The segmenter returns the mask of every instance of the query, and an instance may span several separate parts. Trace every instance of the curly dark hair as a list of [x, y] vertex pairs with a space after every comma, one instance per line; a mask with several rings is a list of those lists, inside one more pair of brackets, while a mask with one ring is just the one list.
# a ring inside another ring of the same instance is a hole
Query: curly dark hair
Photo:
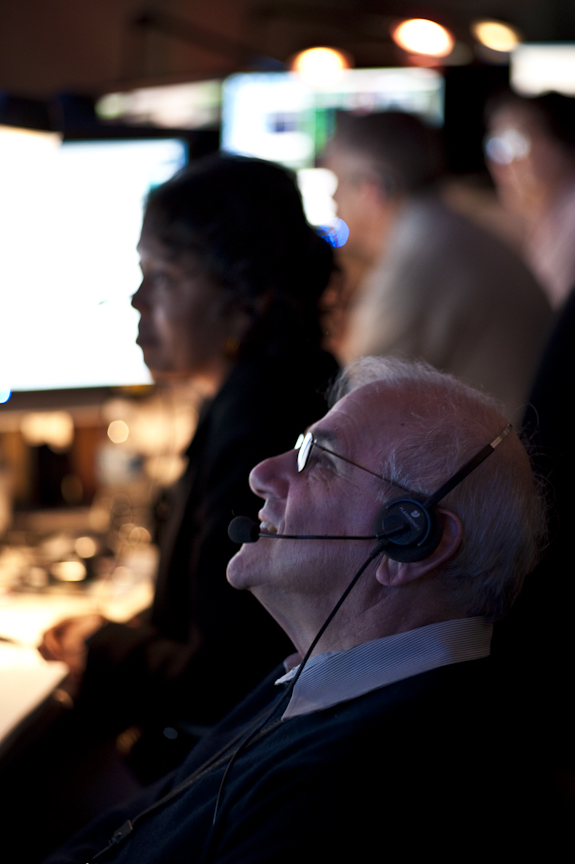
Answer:
[[333, 270], [333, 250], [307, 222], [294, 174], [278, 165], [258, 159], [218, 153], [192, 163], [163, 185], [152, 190], [146, 202], [143, 231], [151, 233], [178, 258], [190, 252], [198, 256], [210, 277], [229, 295], [230, 303], [240, 306], [251, 315], [254, 322], [244, 347], [264, 342], [270, 350], [279, 350], [290, 332], [292, 341], [295, 334], [308, 341], [319, 342], [321, 338], [319, 302]]

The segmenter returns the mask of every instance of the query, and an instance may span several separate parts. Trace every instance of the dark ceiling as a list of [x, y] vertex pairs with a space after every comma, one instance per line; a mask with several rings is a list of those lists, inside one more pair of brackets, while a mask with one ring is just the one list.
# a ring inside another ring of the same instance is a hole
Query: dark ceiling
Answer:
[[402, 62], [388, 35], [389, 24], [394, 18], [410, 16], [429, 17], [449, 26], [461, 43], [473, 49], [469, 28], [471, 20], [490, 15], [517, 25], [528, 41], [575, 41], [575, 3], [571, 0], [376, 0], [309, 0], [305, 2], [270, 0], [86, 0], [6, 0], [0, 8], [0, 90], [41, 98], [63, 90], [97, 93], [112, 88], [223, 76], [240, 69], [273, 67], [274, 61], [284, 62], [295, 52], [316, 43], [342, 47], [352, 54], [357, 66], [387, 66]]

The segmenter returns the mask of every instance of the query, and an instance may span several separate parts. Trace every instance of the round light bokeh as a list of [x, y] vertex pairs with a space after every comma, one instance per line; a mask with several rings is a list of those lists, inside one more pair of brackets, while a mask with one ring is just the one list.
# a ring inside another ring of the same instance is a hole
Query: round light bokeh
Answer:
[[472, 24], [471, 29], [474, 36], [482, 45], [492, 50], [507, 53], [511, 52], [522, 41], [519, 32], [513, 27], [502, 22], [488, 19], [483, 19], [477, 21]]
[[445, 28], [433, 21], [426, 19], [408, 19], [394, 26], [391, 30], [392, 37], [398, 46], [411, 53], [420, 54], [435, 57], [444, 57], [450, 54], [454, 46], [455, 41], [451, 33]]
[[122, 420], [113, 420], [108, 427], [107, 433], [110, 440], [114, 443], [124, 443], [129, 436], [129, 426]]
[[306, 82], [316, 86], [329, 85], [346, 69], [350, 67], [350, 61], [346, 54], [333, 48], [325, 47], [314, 47], [299, 53], [293, 60], [291, 65], [292, 71], [297, 72]]

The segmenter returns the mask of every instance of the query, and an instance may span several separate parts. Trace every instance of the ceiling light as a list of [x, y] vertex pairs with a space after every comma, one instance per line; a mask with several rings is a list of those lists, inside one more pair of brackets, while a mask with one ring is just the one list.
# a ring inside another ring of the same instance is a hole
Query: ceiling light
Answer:
[[326, 47], [315, 47], [306, 50], [296, 55], [291, 63], [291, 69], [296, 72], [308, 83], [319, 86], [331, 83], [346, 69], [351, 65], [349, 56], [341, 51]]
[[522, 40], [520, 33], [516, 29], [505, 23], [489, 19], [483, 19], [475, 22], [471, 25], [471, 29], [474, 36], [481, 44], [492, 50], [507, 53], [511, 52]]
[[400, 47], [411, 53], [419, 54], [436, 57], [445, 57], [452, 51], [455, 41], [451, 33], [445, 28], [433, 21], [426, 19], [408, 19], [391, 28], [391, 36]]

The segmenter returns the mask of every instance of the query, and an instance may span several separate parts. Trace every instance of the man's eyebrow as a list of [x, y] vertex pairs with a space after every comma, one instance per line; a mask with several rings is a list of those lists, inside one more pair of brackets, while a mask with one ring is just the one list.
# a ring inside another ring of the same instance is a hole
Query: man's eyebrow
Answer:
[[[320, 429], [312, 431], [309, 426], [306, 432], [312, 432], [313, 437], [318, 446], [323, 447], [347, 464], [352, 465], [403, 491], [411, 495], [412, 493], [409, 488], [397, 482], [390, 479], [384, 475], [374, 471], [350, 459], [340, 451], [340, 446], [345, 448], [341, 441], [341, 436], [338, 436], [337, 430], [328, 429], [324, 430]], [[329, 449], [324, 445], [330, 445]]]
[[313, 436], [314, 442], [321, 446], [323, 445], [331, 449], [335, 449], [338, 453], [338, 447], [344, 447], [341, 437], [333, 430], [325, 430], [321, 429], [313, 430], [309, 429], [305, 431], [311, 431]]

